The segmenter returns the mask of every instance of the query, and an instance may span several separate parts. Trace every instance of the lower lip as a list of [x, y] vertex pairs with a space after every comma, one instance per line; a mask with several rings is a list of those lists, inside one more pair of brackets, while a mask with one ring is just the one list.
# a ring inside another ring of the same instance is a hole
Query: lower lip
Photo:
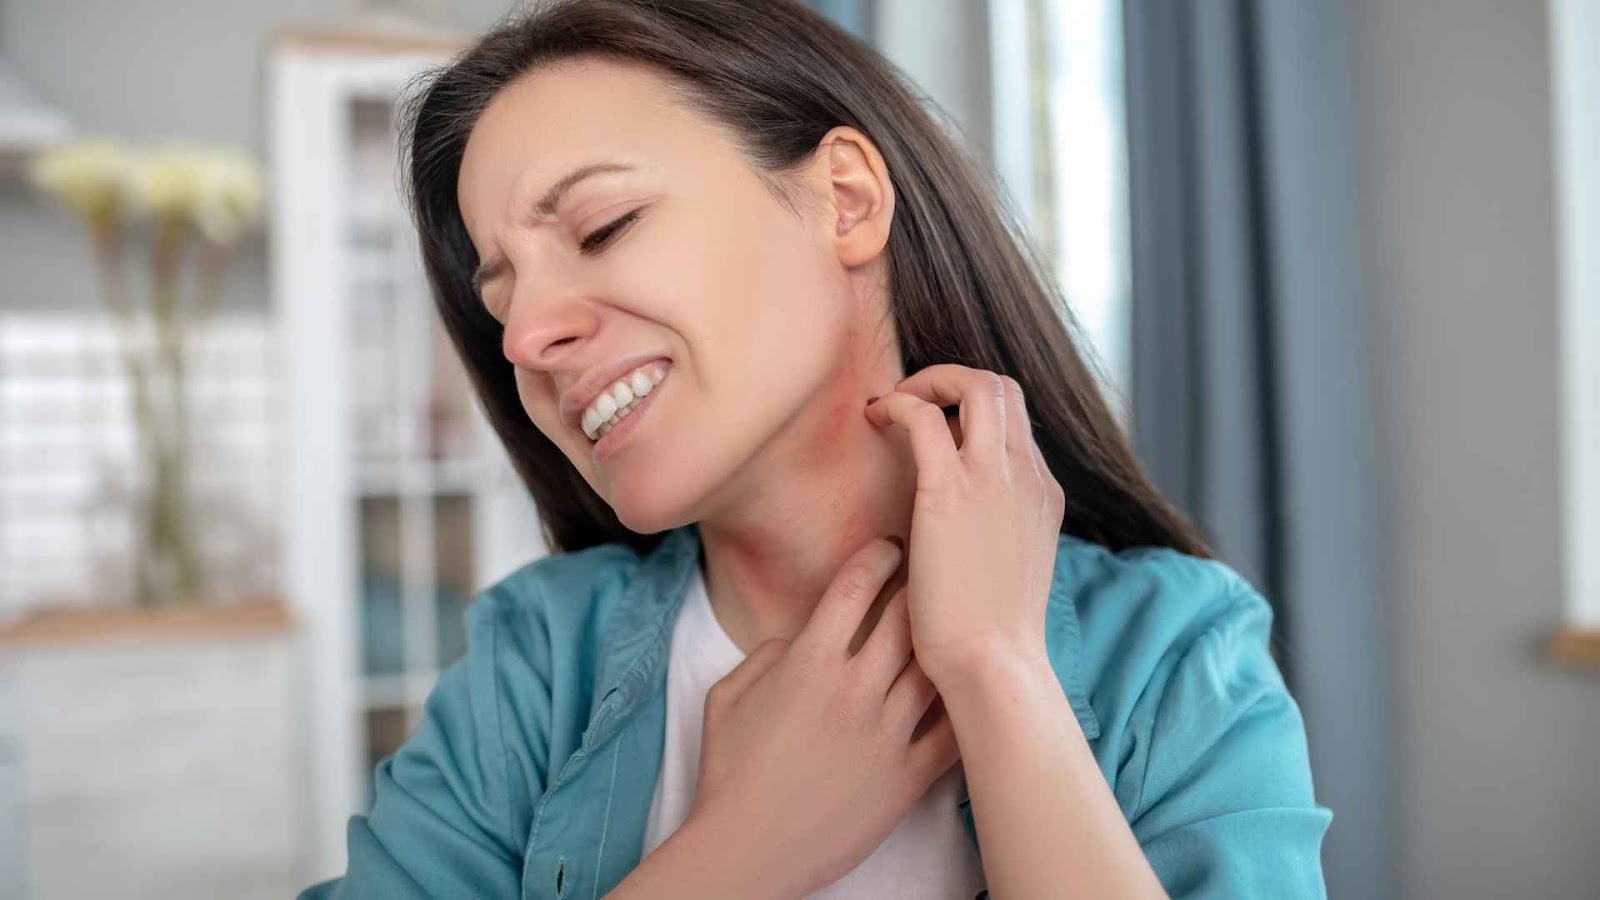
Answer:
[[[599, 463], [604, 461], [622, 448], [638, 425], [639, 421], [648, 410], [659, 395], [666, 378], [664, 377], [635, 407], [593, 445], [591, 455], [594, 462]], [[671, 365], [667, 362], [667, 373], [670, 374]]]

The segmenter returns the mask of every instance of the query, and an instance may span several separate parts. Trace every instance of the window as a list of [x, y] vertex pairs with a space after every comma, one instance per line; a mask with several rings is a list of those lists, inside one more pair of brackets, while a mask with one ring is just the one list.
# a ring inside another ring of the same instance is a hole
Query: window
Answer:
[[1129, 411], [1129, 275], [1127, 259], [1127, 170], [1123, 104], [1121, 0], [993, 0], [990, 6], [995, 166], [1021, 219], [1054, 268], [1056, 278], [1102, 372], [1108, 396], [1125, 425]]
[[[991, 154], [998, 179], [1018, 219], [1050, 265], [1088, 344], [1083, 348], [1102, 372], [1109, 398], [1125, 426], [1129, 415], [1129, 279], [1127, 242], [1128, 192], [1123, 102], [1121, 0], [991, 0], [987, 4], [929, 3], [924, 0], [806, 0], [812, 6], [866, 41], [913, 79], [971, 137], [992, 135]], [[987, 23], [988, 47], [976, 37]]]

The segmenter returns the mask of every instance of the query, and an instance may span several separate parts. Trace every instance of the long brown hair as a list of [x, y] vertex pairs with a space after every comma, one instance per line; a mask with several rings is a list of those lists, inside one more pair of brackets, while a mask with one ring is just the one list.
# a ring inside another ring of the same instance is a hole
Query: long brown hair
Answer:
[[1022, 384], [1037, 444], [1068, 498], [1062, 531], [1111, 548], [1152, 545], [1208, 556], [1200, 534], [1163, 497], [1144, 474], [1071, 334], [1078, 330], [1047, 267], [1000, 200], [991, 178], [934, 117], [938, 111], [882, 56], [795, 0], [556, 0], [510, 16], [446, 65], [426, 74], [401, 105], [402, 176], [436, 306], [491, 421], [538, 509], [553, 553], [618, 541], [646, 551], [661, 538], [626, 529], [558, 446], [540, 432], [520, 404], [510, 363], [501, 354], [501, 327], [483, 308], [470, 284], [478, 259], [460, 216], [455, 186], [465, 146], [479, 115], [499, 89], [538, 67], [582, 54], [652, 65], [686, 106], [728, 129], [743, 156], [777, 199], [796, 208], [784, 179], [805, 162], [829, 128], [849, 124], [874, 140], [893, 180], [897, 203], [888, 243], [891, 305], [907, 375], [935, 363], [957, 363], [1010, 375]]

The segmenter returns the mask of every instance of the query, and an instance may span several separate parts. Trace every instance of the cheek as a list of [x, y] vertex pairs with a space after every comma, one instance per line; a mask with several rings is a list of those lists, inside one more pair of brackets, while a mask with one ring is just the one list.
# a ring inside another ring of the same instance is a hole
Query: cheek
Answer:
[[565, 446], [570, 442], [565, 427], [560, 421], [558, 402], [548, 384], [540, 384], [538, 375], [519, 369], [514, 373], [517, 392], [524, 413], [546, 437], [560, 446]]

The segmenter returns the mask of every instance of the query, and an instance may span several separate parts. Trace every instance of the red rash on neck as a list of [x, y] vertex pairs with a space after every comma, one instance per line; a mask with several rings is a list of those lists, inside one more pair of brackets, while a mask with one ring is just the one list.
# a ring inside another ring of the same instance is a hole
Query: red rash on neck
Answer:
[[[820, 402], [811, 405], [801, 421], [796, 422], [796, 451], [789, 463], [810, 472], [827, 471], [846, 480], [852, 475], [844, 466], [874, 426], [862, 414], [868, 393], [863, 356], [868, 348], [861, 346], [861, 328], [852, 325], [843, 335], [833, 369], [834, 374]], [[793, 551], [772, 529], [742, 529], [716, 532], [727, 574], [743, 589], [770, 595], [782, 592], [777, 585], [767, 586], [770, 579], [783, 577], [784, 565], [801, 561], [779, 559], [779, 554]], [[823, 511], [816, 519], [829, 524], [831, 533], [824, 539], [831, 548], [831, 557], [841, 563], [877, 534], [871, 511], [873, 504], [864, 501], [859, 492], [871, 488], [847, 483], [828, 484], [834, 496], [816, 498]]]
[[[863, 370], [863, 356], [870, 349], [862, 345], [860, 327], [851, 326], [840, 341], [841, 350], [835, 366], [835, 375], [819, 413], [820, 418], [812, 428], [805, 443], [811, 449], [803, 463], [814, 468], [827, 468], [848, 457], [852, 451], [852, 444], [873, 427], [865, 418], [863, 411], [868, 391]], [[869, 511], [872, 505], [845, 494], [836, 499], [835, 510], [839, 517], [832, 520], [837, 528], [832, 537], [834, 558], [841, 563], [875, 535]]]
[[848, 425], [863, 423], [862, 410], [867, 392], [861, 375], [859, 332], [853, 327], [844, 334], [840, 356], [835, 365], [835, 375], [826, 396], [804, 441], [806, 451], [799, 462], [811, 468], [825, 468], [844, 455]]

